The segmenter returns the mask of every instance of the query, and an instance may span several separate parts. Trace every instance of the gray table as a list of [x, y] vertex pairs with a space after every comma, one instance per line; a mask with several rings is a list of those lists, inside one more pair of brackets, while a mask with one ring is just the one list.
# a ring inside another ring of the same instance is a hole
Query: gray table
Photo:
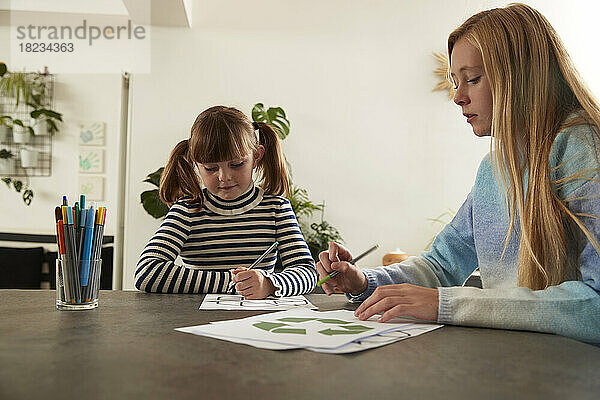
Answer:
[[[273, 351], [177, 332], [173, 328], [259, 314], [255, 312], [220, 311], [198, 311], [203, 295], [166, 295], [119, 291], [103, 291], [100, 295], [100, 308], [91, 311], [71, 312], [54, 310], [54, 291], [0, 290], [0, 399], [7, 399], [218, 399], [392, 399], [524, 399], [598, 399], [600, 395], [600, 348], [555, 335], [524, 332], [447, 326], [427, 334], [386, 346], [350, 355], [328, 355], [303, 350]], [[343, 296], [310, 295], [310, 300], [322, 310], [352, 309]]]

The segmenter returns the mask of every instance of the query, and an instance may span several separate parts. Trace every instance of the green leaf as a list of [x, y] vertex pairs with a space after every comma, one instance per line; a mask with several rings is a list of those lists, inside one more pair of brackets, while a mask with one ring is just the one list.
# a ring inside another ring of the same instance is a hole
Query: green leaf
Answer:
[[51, 110], [47, 109], [40, 108], [40, 109], [33, 110], [30, 114], [31, 118], [37, 119], [42, 116], [45, 116], [50, 119], [55, 119], [59, 121], [62, 121], [62, 114], [59, 113]]
[[7, 70], [6, 64], [4, 63], [0, 63], [0, 77], [4, 76], [6, 74]]
[[10, 178], [4, 177], [6, 178], [2, 178], [2, 180], [8, 187], [9, 188], [10, 188], [11, 180], [12, 182], [11, 178]]
[[251, 113], [253, 121], [258, 122], [267, 122], [267, 115], [264, 109], [264, 105], [262, 103], [258, 103], [254, 105], [254, 106]]
[[286, 117], [283, 109], [279, 107], [269, 108], [267, 111], [268, 118], [269, 120], [269, 124], [275, 127], [281, 140], [285, 139], [289, 134], [290, 129], [290, 125], [289, 121]]
[[48, 119], [47, 121], [47, 125], [48, 123], [50, 133], [53, 133], [58, 131], [58, 127], [57, 126], [53, 120]]
[[28, 190], [25, 190], [22, 197], [25, 204], [28, 206], [30, 205], [34, 196], [34, 194], [32, 190], [30, 189], [26, 189]]
[[312, 223], [309, 230], [304, 227], [304, 230], [301, 229], [312, 256], [316, 260], [318, 260], [318, 254], [328, 248], [329, 242], [334, 242], [343, 243], [343, 240], [338, 230], [327, 222], [323, 220], [321, 223]]
[[7, 159], [13, 157], [13, 153], [11, 151], [4, 149], [0, 149], [0, 159]]
[[0, 125], [10, 126], [9, 124], [14, 120], [9, 116], [0, 116]]
[[169, 209], [160, 199], [160, 197], [158, 189], [155, 189], [142, 192], [140, 198], [141, 198], [141, 202], [145, 210], [153, 217], [157, 219], [164, 217], [167, 213]]
[[284, 110], [280, 107], [272, 107], [266, 110], [262, 102], [254, 105], [251, 113], [254, 122], [265, 122], [274, 128], [281, 140], [285, 139], [289, 135], [290, 129], [290, 125], [289, 121], [286, 117]]
[[296, 186], [292, 184], [290, 190], [288, 197], [292, 208], [298, 219], [299, 218], [304, 217], [308, 217], [312, 216], [315, 211], [323, 211], [323, 205], [318, 205], [313, 203], [309, 198], [307, 191]]
[[161, 186], [160, 185], [160, 180], [164, 167], [161, 167], [152, 173], [148, 175], [146, 179], [143, 182], [151, 183], [157, 187]]
[[17, 192], [21, 192], [21, 190], [23, 186], [23, 182], [18, 180], [14, 180], [12, 183], [14, 188]]

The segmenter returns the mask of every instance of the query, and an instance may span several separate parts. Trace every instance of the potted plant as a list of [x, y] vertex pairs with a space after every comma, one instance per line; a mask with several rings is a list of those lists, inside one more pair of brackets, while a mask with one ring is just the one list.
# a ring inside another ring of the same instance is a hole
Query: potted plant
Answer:
[[[22, 145], [30, 142], [33, 135], [43, 135], [52, 134], [58, 131], [57, 123], [62, 121], [62, 114], [47, 108], [47, 90], [49, 82], [47, 68], [43, 73], [27, 72], [9, 72], [5, 64], [0, 62], [0, 95], [14, 100], [14, 112], [7, 111], [9, 115], [0, 116], [0, 144], [3, 140], [2, 135], [13, 134], [13, 143], [18, 144], [10, 150], [20, 153], [22, 168], [32, 168], [38, 166], [39, 151], [34, 148], [36, 141], [32, 145], [21, 148]], [[6, 177], [2, 179], [9, 187], [22, 194], [23, 201], [26, 205], [30, 205], [34, 195], [32, 190], [27, 182]], [[13, 169], [0, 169], [0, 172], [8, 175], [15, 173]], [[28, 113], [30, 118], [20, 119], [14, 117]], [[14, 155], [9, 150], [10, 158]], [[14, 168], [14, 161], [10, 166]]]
[[8, 116], [0, 116], [0, 143], [6, 142], [8, 137], [13, 134], [12, 133], [12, 118]]
[[45, 135], [49, 133], [52, 134], [58, 131], [57, 121], [62, 122], [62, 114], [49, 109], [41, 108], [33, 110], [30, 114], [31, 118], [35, 120], [36, 122], [33, 128], [34, 135]]
[[38, 166], [38, 151], [28, 146], [20, 149], [21, 163], [22, 168], [34, 168]]
[[16, 143], [28, 143], [30, 140], [30, 136], [33, 135], [33, 128], [24, 125], [22, 121], [18, 119], [13, 119], [13, 141]]
[[41, 107], [46, 91], [46, 84], [41, 74], [30, 72], [8, 72], [5, 64], [0, 65], [0, 94], [15, 99], [15, 107], [17, 107], [22, 103], [27, 104], [36, 109]]
[[12, 152], [6, 149], [0, 149], [0, 173], [7, 174], [9, 174], [13, 172], [13, 159], [12, 161], [13, 156]]
[[[292, 208], [297, 217], [300, 229], [306, 241], [312, 256], [316, 261], [320, 252], [328, 248], [330, 241], [344, 242], [337, 229], [324, 220], [324, 204], [315, 204], [310, 199], [307, 191], [296, 186], [290, 181], [290, 192], [288, 198]], [[252, 110], [252, 119], [256, 122], [265, 122], [274, 128], [281, 140], [285, 139], [290, 134], [290, 124], [283, 109], [279, 107], [274, 107], [266, 109], [262, 103], [257, 103]], [[156, 188], [142, 192], [140, 197], [143, 208], [154, 218], [162, 218], [167, 214], [168, 208], [160, 199], [159, 193], [160, 177], [165, 168], [161, 167], [147, 176], [144, 181], [155, 186]], [[321, 211], [321, 221], [317, 223], [309, 223], [315, 211]]]

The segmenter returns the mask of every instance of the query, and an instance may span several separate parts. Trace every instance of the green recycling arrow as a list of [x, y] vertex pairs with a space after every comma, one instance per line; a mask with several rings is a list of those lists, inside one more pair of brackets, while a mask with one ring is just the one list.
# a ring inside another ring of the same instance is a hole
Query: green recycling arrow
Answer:
[[278, 319], [278, 321], [289, 322], [293, 322], [298, 323], [305, 322], [313, 320], [315, 320], [315, 318], [310, 318], [292, 317], [284, 317], [286, 318], [282, 318]]
[[326, 324], [336, 324], [338, 325], [349, 324], [352, 322], [342, 320], [334, 319], [318, 319], [318, 321], [319, 321]]
[[306, 329], [296, 328], [276, 328], [271, 331], [272, 333], [276, 333], [295, 334], [301, 334], [306, 335]]
[[373, 328], [363, 326], [359, 325], [352, 325], [350, 326], [343, 326], [339, 327], [344, 329], [342, 330], [338, 330], [329, 328], [324, 330], [319, 331], [319, 333], [329, 336], [338, 335], [357, 334], [373, 329]]
[[266, 331], [270, 331], [275, 328], [279, 328], [280, 327], [288, 325], [284, 323], [264, 322], [265, 321], [253, 324], [253, 326]]

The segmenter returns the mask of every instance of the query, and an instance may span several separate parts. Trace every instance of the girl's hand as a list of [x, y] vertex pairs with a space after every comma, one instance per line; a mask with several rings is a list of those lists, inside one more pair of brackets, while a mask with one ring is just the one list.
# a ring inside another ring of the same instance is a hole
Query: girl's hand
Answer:
[[274, 294], [276, 289], [272, 282], [261, 272], [254, 270], [248, 270], [242, 267], [239, 267], [232, 271], [233, 276], [232, 280], [236, 283], [235, 286], [237, 292], [244, 296], [245, 299], [264, 299], [270, 295]]
[[339, 274], [321, 285], [322, 288], [327, 295], [332, 295], [334, 289], [340, 290], [346, 293], [357, 294], [362, 293], [367, 287], [368, 282], [366, 278], [359, 268], [349, 263], [353, 258], [350, 252], [340, 244], [330, 242], [328, 251], [321, 252], [319, 255], [319, 261], [316, 266], [319, 275], [319, 279], [326, 277], [333, 271], [338, 271]]
[[404, 283], [403, 284], [387, 285], [378, 287], [355, 311], [355, 316], [361, 320], [365, 320], [376, 314], [384, 313], [377, 322], [385, 322], [395, 317], [406, 316], [429, 321], [437, 321], [438, 317], [438, 309], [439, 301], [438, 290], [433, 288], [427, 288], [410, 284]]

